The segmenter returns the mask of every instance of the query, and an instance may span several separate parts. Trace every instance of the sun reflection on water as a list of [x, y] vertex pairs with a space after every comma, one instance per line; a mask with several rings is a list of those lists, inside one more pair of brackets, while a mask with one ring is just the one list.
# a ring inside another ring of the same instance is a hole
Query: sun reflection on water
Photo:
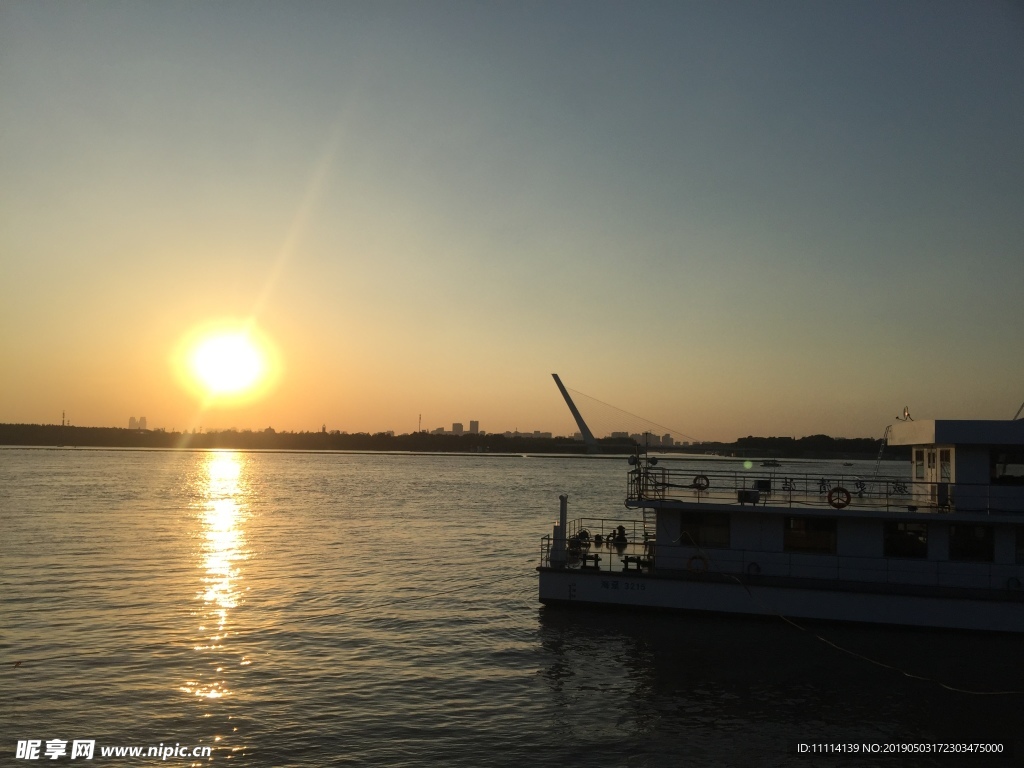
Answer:
[[[244, 455], [228, 451], [209, 453], [203, 470], [197, 479], [200, 502], [202, 587], [195, 597], [201, 603], [192, 614], [199, 619], [198, 629], [201, 634], [193, 649], [198, 652], [211, 655], [209, 671], [195, 680], [189, 680], [179, 688], [182, 692], [204, 698], [215, 699], [232, 694], [224, 677], [226, 644], [231, 632], [230, 611], [238, 607], [242, 600], [240, 564], [247, 559], [243, 526], [247, 518]], [[243, 658], [239, 663], [248, 664]]]

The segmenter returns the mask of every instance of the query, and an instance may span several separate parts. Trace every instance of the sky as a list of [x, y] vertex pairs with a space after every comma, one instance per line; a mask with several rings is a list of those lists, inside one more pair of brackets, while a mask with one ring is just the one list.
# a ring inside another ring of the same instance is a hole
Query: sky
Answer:
[[[557, 372], [568, 387], [701, 441], [750, 435], [878, 437], [906, 405], [915, 418], [1012, 418], [1024, 397], [1024, 12], [1013, 2], [557, 2], [47, 2], [0, 0], [0, 422], [109, 426], [145, 415], [151, 427], [408, 432], [477, 420], [484, 431], [577, 429], [549, 374]], [[274, 385], [243, 403], [210, 402], [182, 383], [177, 356], [184, 338], [221, 322], [248, 324], [274, 349]]]

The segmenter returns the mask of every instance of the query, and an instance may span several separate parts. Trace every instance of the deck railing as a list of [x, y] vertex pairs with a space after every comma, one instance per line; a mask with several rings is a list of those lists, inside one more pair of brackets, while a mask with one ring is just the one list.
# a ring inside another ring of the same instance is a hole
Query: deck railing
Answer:
[[[667, 545], [658, 550], [653, 542], [642, 541], [642, 521], [586, 519], [569, 522], [564, 568], [571, 571], [612, 573], [623, 575], [657, 572], [669, 575], [675, 573], [695, 577], [734, 576], [744, 580], [776, 577], [913, 586], [963, 587], [1002, 590], [1019, 598], [1024, 582], [1024, 566], [1019, 563], [997, 563], [958, 561], [938, 561], [921, 558], [889, 557], [866, 557], [708, 548]], [[581, 541], [580, 531], [614, 531], [617, 525], [637, 524], [631, 529], [641, 534], [640, 538], [630, 538], [626, 544], [597, 544], [593, 533], [585, 542]], [[540, 567], [552, 567], [553, 538], [548, 534], [541, 541]]]
[[685, 573], [689, 575], [715, 574], [769, 578], [773, 577], [802, 578], [824, 581], [856, 582], [881, 584], [976, 588], [1002, 590], [1020, 596], [1024, 577], [1024, 565], [1013, 563], [996, 563], [972, 561], [941, 561], [922, 558], [890, 557], [870, 557], [706, 548], [682, 546], [665, 546], [659, 552], [658, 570], [665, 573]]
[[[621, 572], [625, 570], [649, 570], [653, 563], [653, 540], [648, 541], [649, 535], [644, 529], [644, 521], [635, 519], [581, 518], [568, 521], [565, 537], [565, 567], [594, 571]], [[540, 559], [541, 567], [551, 567], [554, 544], [552, 535], [542, 537]], [[620, 525], [624, 530], [624, 541], [619, 529]]]
[[645, 501], [678, 501], [682, 502], [793, 507], [802, 506], [902, 511], [994, 513], [1020, 510], [1020, 505], [1005, 487], [944, 482], [930, 483], [889, 476], [864, 476], [838, 473], [829, 475], [771, 471], [710, 471], [673, 469], [659, 466], [641, 465], [629, 471], [626, 505], [632, 507], [643, 507]]

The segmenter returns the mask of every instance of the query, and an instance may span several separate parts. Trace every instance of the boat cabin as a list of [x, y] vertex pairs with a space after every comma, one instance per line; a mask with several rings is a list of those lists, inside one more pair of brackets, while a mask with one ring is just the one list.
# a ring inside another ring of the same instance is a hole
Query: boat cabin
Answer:
[[1006, 421], [964, 420], [906, 420], [892, 426], [889, 445], [911, 446], [912, 478], [912, 499], [915, 506], [951, 512], [1024, 512], [1024, 420]]

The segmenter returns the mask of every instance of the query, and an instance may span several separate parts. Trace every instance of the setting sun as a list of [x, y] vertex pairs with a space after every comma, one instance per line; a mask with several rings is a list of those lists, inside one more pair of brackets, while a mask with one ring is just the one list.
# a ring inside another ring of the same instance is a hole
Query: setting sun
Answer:
[[211, 394], [218, 395], [243, 393], [259, 381], [260, 376], [265, 372], [266, 364], [259, 351], [246, 334], [239, 332], [214, 336], [203, 341], [196, 347], [191, 360], [194, 373]]
[[220, 324], [196, 329], [183, 340], [177, 355], [176, 368], [185, 385], [199, 397], [224, 403], [239, 403], [253, 400], [263, 395], [272, 385], [278, 368], [272, 346], [252, 325]]

